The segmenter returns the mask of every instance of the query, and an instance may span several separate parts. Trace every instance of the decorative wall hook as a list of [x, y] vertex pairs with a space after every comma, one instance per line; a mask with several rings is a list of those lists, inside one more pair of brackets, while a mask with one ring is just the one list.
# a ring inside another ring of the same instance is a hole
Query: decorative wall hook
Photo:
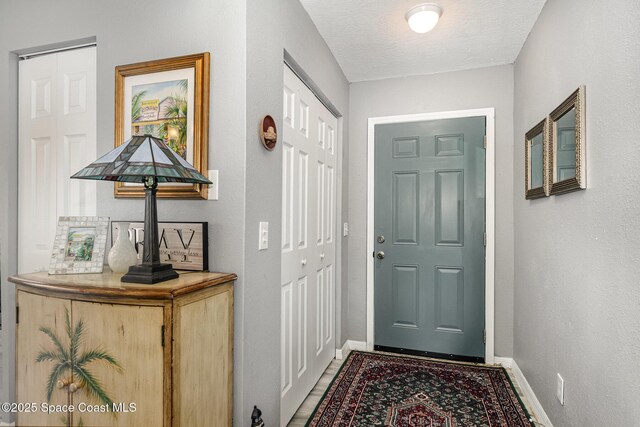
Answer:
[[261, 121], [259, 130], [261, 141], [264, 147], [269, 151], [271, 151], [275, 148], [277, 140], [277, 131], [275, 121], [272, 116], [266, 115]]

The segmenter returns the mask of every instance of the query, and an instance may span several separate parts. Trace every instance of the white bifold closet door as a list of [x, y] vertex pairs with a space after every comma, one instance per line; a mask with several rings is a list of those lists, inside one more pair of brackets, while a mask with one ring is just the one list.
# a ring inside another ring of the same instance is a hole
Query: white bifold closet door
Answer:
[[282, 138], [283, 169], [282, 216], [281, 339], [281, 426], [286, 425], [335, 356], [335, 293], [337, 146], [337, 120], [292, 71], [285, 65], [284, 88], [284, 108]]
[[96, 47], [90, 47], [39, 56], [19, 62], [19, 138], [18, 235], [18, 273], [48, 270], [58, 217], [67, 215], [82, 216], [96, 216], [96, 183], [89, 181], [68, 179], [71, 175], [97, 158], [96, 145]]

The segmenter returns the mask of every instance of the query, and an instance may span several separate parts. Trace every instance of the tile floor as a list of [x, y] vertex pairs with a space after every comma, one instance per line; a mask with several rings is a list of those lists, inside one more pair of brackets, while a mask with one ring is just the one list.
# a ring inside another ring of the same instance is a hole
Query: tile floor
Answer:
[[[344, 359], [339, 361], [334, 359], [328, 367], [318, 382], [304, 401], [288, 425], [288, 427], [304, 427], [308, 419], [321, 399], [342, 364], [346, 359], [346, 354]], [[531, 414], [533, 413], [530, 404], [524, 396], [511, 370], [506, 369], [519, 396], [525, 405], [528, 412]]]
[[288, 427], [303, 427], [328, 388], [332, 380], [337, 373], [344, 360], [339, 361], [334, 359], [330, 364], [320, 379], [316, 384], [310, 393], [301, 405], [288, 425]]

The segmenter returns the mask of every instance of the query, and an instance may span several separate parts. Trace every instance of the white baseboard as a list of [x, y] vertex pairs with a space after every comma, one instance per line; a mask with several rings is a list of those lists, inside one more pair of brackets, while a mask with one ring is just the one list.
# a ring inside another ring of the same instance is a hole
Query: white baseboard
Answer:
[[347, 339], [341, 349], [336, 349], [336, 354], [335, 356], [336, 360], [343, 360], [346, 355], [348, 354], [349, 350], [348, 344], [348, 340]]
[[553, 427], [551, 422], [528, 382], [526, 378], [513, 358], [499, 357], [495, 357], [495, 363], [501, 365], [506, 368], [511, 370], [525, 398], [531, 407], [532, 415], [537, 421], [545, 427]]
[[0, 421], [0, 427], [4, 427], [6, 426], [11, 427], [15, 426], [15, 423], [11, 423], [11, 424], [4, 422]]
[[366, 351], [367, 347], [366, 342], [362, 341], [357, 341], [349, 340], [349, 345], [351, 350], [362, 351]]
[[362, 351], [366, 351], [366, 342], [361, 341], [347, 340], [341, 349], [336, 349], [336, 360], [342, 360], [347, 357], [351, 350]]
[[498, 364], [508, 369], [511, 369], [512, 365], [513, 365], [514, 361], [512, 358], [495, 356], [494, 359], [495, 364]]

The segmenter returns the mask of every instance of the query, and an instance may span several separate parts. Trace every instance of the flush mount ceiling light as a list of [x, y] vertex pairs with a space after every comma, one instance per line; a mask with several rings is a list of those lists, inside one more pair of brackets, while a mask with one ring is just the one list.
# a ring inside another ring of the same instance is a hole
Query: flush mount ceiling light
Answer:
[[409, 26], [415, 33], [425, 33], [433, 29], [436, 25], [442, 13], [442, 8], [438, 5], [434, 3], [422, 3], [408, 10], [405, 16]]

